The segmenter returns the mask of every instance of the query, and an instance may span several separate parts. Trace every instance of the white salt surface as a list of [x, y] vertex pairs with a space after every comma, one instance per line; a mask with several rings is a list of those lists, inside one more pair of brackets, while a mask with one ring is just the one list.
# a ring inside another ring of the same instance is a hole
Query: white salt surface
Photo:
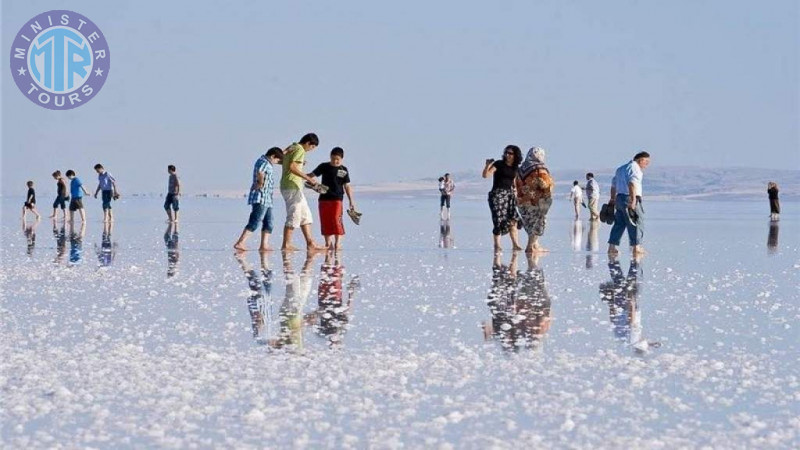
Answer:
[[609, 227], [573, 226], [566, 201], [555, 206], [543, 241], [553, 252], [535, 261], [518, 255], [514, 271], [510, 251], [493, 260], [488, 212], [483, 202], [455, 201], [450, 227], [440, 227], [435, 199], [364, 197], [362, 225], [349, 224], [345, 250], [338, 258], [268, 255], [263, 261], [252, 251], [237, 259], [229, 249], [248, 214], [243, 201], [185, 199], [177, 239], [162, 222], [159, 200], [130, 199], [117, 203], [117, 223], [106, 237], [93, 203], [84, 237], [63, 235], [46, 220], [26, 233], [16, 220], [18, 202], [3, 200], [0, 353], [0, 448], [236, 447], [591, 448], [633, 447], [796, 448], [800, 445], [800, 332], [800, 217], [791, 203], [777, 228], [770, 228], [765, 205], [745, 203], [652, 203], [647, 206], [647, 256], [636, 265], [625, 252], [615, 264], [603, 254]]

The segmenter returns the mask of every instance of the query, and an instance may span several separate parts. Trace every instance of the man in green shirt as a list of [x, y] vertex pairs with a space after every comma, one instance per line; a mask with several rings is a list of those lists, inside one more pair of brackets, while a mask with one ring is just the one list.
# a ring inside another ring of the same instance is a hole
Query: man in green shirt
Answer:
[[287, 251], [298, 250], [291, 244], [293, 229], [300, 227], [304, 236], [308, 250], [321, 250], [325, 248], [318, 246], [313, 239], [311, 227], [313, 220], [311, 211], [303, 192], [304, 181], [315, 184], [315, 180], [304, 173], [303, 167], [305, 160], [305, 154], [315, 149], [319, 144], [319, 140], [316, 134], [308, 133], [302, 137], [299, 143], [294, 143], [285, 150], [282, 165], [282, 175], [280, 183], [281, 193], [286, 203], [287, 218], [285, 223], [282, 250]]

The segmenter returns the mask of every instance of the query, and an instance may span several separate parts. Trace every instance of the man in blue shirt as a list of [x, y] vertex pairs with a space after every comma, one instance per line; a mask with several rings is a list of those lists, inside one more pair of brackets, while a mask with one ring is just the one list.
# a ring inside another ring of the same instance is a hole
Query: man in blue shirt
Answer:
[[89, 192], [86, 190], [81, 181], [76, 175], [75, 171], [70, 169], [66, 173], [67, 178], [70, 180], [70, 193], [71, 197], [69, 207], [69, 219], [71, 224], [74, 224], [74, 212], [79, 211], [82, 223], [85, 223], [85, 211], [82, 202], [83, 194], [89, 195]]
[[98, 174], [98, 186], [94, 194], [94, 198], [97, 198], [98, 193], [102, 191], [102, 205], [104, 216], [103, 223], [111, 222], [113, 219], [111, 208], [111, 202], [113, 198], [115, 200], [119, 197], [115, 178], [108, 173], [101, 164], [97, 164], [93, 167]]
[[644, 211], [642, 205], [642, 186], [643, 170], [648, 167], [650, 159], [649, 153], [643, 151], [636, 154], [632, 160], [617, 169], [612, 182], [610, 203], [615, 204], [615, 219], [608, 242], [609, 246], [608, 251], [609, 255], [617, 255], [622, 235], [627, 230], [630, 244], [634, 255], [639, 255], [645, 253], [642, 244], [644, 229]]
[[254, 166], [251, 185], [248, 197], [248, 204], [252, 206], [248, 222], [234, 246], [236, 250], [242, 251], [246, 250], [245, 243], [249, 237], [258, 227], [261, 221], [261, 238], [260, 251], [269, 251], [268, 242], [273, 229], [273, 217], [272, 213], [274, 184], [275, 180], [273, 165], [281, 162], [283, 155], [282, 149], [274, 146], [258, 159]]

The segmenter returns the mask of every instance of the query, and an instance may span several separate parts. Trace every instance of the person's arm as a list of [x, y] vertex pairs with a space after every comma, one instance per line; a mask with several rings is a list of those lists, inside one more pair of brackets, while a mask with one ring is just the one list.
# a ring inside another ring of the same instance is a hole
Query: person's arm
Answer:
[[612, 180], [611, 184], [610, 193], [610, 197], [609, 204], [614, 204], [617, 193], [616, 190], [616, 175]]
[[302, 171], [302, 163], [297, 161], [292, 161], [290, 164], [290, 172], [295, 175], [313, 184], [317, 184], [316, 183], [315, 179], [310, 177]]
[[110, 179], [112, 186], [112, 194], [113, 196], [117, 196], [118, 195], [118, 191], [115, 179], [112, 177], [110, 177]]
[[264, 172], [260, 171], [257, 174], [256, 178], [255, 187], [257, 189], [262, 189], [264, 185], [265, 181], [265, 176]]
[[349, 205], [349, 209], [351, 209], [355, 210], [356, 208], [353, 198], [352, 188], [350, 184], [351, 183], [345, 183], [344, 188], [345, 192], [348, 198]]
[[636, 206], [636, 201], [637, 201], [635, 193], [635, 187], [633, 182], [629, 182], [627, 188], [628, 186], [628, 208], [634, 209]]
[[175, 180], [175, 194], [176, 196], [180, 196], [181, 194], [181, 187], [180, 180], [176, 175]]
[[[87, 190], [83, 184], [81, 184], [80, 187], [81, 189], [87, 196], [91, 194], [87, 191]], [[95, 199], [97, 194], [98, 193], [95, 193]], [[99, 184], [98, 186], [98, 191], [99, 189]]]
[[[96, 190], [94, 194], [94, 198], [97, 198], [98, 193], [102, 190], [101, 189], [99, 182]], [[88, 195], [90, 194], [84, 189], [84, 192]], [[83, 188], [83, 185], [80, 186]]]
[[482, 172], [482, 176], [483, 178], [487, 178], [495, 172], [496, 168], [493, 164], [494, 164], [494, 160], [492, 159], [487, 159], [486, 162], [485, 166]]

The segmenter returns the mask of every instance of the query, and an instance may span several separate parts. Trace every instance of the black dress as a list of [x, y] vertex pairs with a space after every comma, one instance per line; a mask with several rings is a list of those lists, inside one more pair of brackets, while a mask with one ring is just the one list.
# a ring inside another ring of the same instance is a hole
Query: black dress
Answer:
[[771, 214], [780, 214], [780, 205], [778, 197], [778, 187], [768, 188], [768, 195], [770, 203], [770, 210]]

